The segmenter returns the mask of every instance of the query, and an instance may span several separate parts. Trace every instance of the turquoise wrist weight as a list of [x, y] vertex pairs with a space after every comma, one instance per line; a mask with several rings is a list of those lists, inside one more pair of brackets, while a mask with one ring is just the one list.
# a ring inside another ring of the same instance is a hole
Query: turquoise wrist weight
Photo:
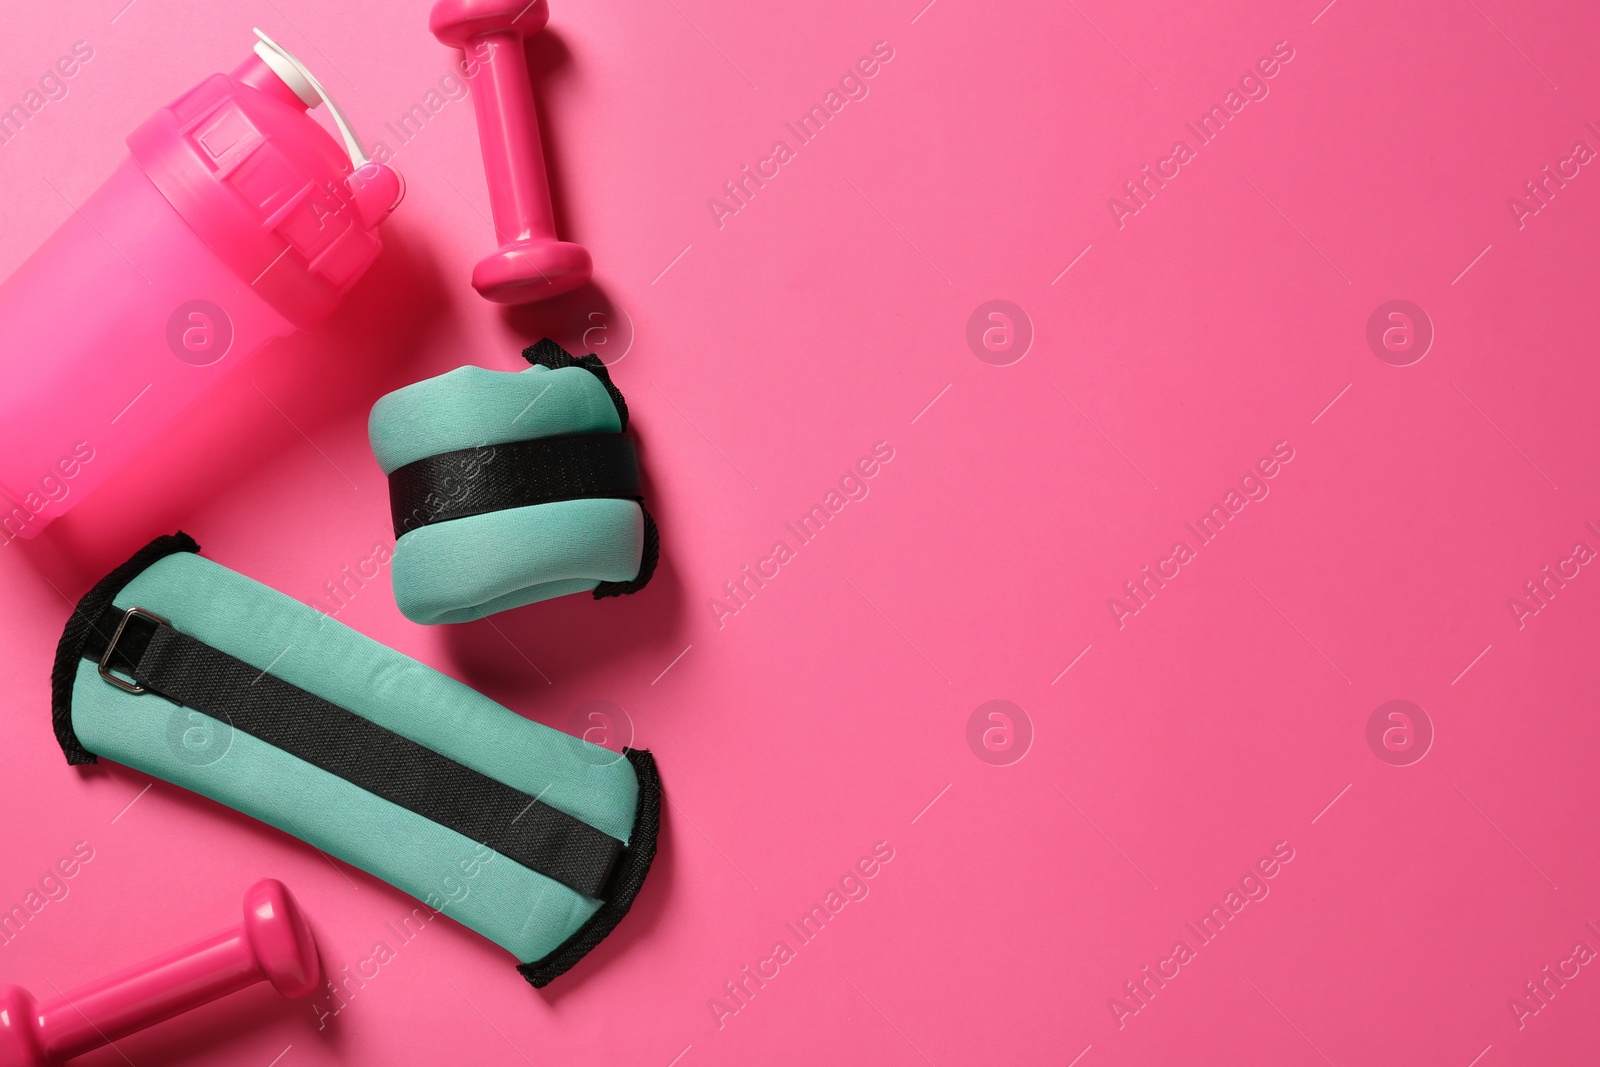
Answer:
[[55, 736], [71, 764], [106, 757], [219, 801], [377, 876], [508, 949], [529, 981], [540, 987], [568, 969], [614, 928], [630, 908], [653, 860], [662, 797], [654, 762], [647, 750], [618, 754], [525, 719], [454, 680], [359, 633], [304, 604], [200, 556], [193, 540], [180, 533], [151, 543], [85, 594], [65, 626], [51, 679]]
[[547, 338], [523, 352], [531, 367], [517, 373], [466, 366], [387, 394], [372, 407], [368, 433], [376, 459], [389, 480], [396, 543], [390, 568], [396, 602], [407, 619], [424, 624], [463, 622], [562, 595], [587, 591], [599, 598], [635, 592], [650, 580], [659, 555], [659, 539], [653, 520], [642, 505], [637, 456], [627, 431], [627, 404], [597, 356], [573, 357]]

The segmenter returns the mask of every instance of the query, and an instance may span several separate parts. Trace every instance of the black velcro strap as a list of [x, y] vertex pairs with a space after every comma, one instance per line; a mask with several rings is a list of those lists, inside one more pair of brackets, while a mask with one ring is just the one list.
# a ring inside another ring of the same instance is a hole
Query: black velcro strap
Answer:
[[567, 500], [591, 498], [641, 499], [640, 470], [635, 444], [620, 432], [546, 437], [464, 449], [421, 459], [396, 469], [389, 476], [392, 523], [396, 537], [426, 525], [496, 511]]
[[395, 804], [484, 845], [522, 865], [598, 900], [624, 848], [623, 843], [558, 809], [172, 628], [143, 614], [131, 614], [108, 605], [83, 645], [82, 656], [99, 661], [121, 625], [108, 667], [147, 690], [223, 722]]

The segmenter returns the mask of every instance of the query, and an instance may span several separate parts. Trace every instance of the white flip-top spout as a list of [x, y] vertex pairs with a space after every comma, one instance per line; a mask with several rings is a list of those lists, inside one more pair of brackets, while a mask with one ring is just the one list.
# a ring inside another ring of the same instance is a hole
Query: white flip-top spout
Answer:
[[253, 30], [259, 39], [254, 48], [255, 52], [282, 81], [310, 108], [325, 102], [341, 135], [353, 167], [359, 169], [369, 161], [347, 118], [318, 80], [302, 62], [258, 28]]

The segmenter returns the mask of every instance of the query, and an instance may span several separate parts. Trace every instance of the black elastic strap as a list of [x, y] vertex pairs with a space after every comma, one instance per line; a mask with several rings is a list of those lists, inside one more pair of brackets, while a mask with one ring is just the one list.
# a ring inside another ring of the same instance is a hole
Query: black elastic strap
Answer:
[[391, 516], [396, 537], [427, 525], [491, 512], [568, 500], [592, 498], [641, 499], [640, 468], [633, 440], [620, 433], [596, 433], [537, 438], [459, 450], [420, 459], [394, 470], [389, 476]]
[[106, 606], [81, 647], [84, 658], [101, 659], [112, 636], [122, 624], [108, 667], [154, 693], [221, 721], [397, 805], [482, 844], [524, 866], [592, 898], [600, 898], [625, 847], [622, 842], [549, 805], [149, 617]]

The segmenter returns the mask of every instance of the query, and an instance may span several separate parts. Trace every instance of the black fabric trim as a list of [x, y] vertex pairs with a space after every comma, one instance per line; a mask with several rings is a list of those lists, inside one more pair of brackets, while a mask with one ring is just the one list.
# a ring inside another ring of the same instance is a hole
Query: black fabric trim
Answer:
[[[65, 625], [58, 645], [51, 676], [53, 728], [57, 741], [70, 765], [96, 763], [98, 758], [84, 747], [74, 731], [71, 720], [73, 688], [84, 643], [94, 632], [103, 612], [127, 584], [159, 559], [180, 552], [199, 553], [200, 547], [193, 538], [181, 532], [156, 538], [94, 585], [80, 600]], [[99, 635], [102, 650], [111, 635], [111, 630]]]
[[497, 511], [576, 499], [613, 498], [640, 500], [640, 466], [633, 441], [620, 433], [595, 433], [534, 438], [454, 451], [417, 460], [393, 471], [388, 477], [393, 527], [396, 537], [424, 526]]
[[622, 393], [611, 380], [608, 369], [598, 356], [592, 353], [579, 357], [574, 357], [552, 339], [546, 337], [522, 351], [522, 355], [531, 364], [543, 365], [552, 369], [560, 369], [570, 366], [582, 367], [596, 376], [605, 388], [615, 406], [620, 422], [620, 429], [626, 431], [629, 419], [627, 404]]
[[606, 889], [605, 902], [586, 923], [556, 949], [538, 961], [520, 964], [517, 969], [535, 988], [542, 988], [567, 971], [612, 932], [630, 909], [647, 876], [656, 852], [661, 806], [661, 782], [654, 758], [649, 750], [624, 749], [624, 754], [634, 768], [639, 788], [635, 822], [629, 842]]
[[165, 623], [107, 605], [82, 650], [82, 656], [99, 660], [119, 625], [124, 626], [108, 665], [157, 695], [214, 718], [371, 793], [495, 850], [516, 862], [592, 898], [600, 898], [624, 849], [623, 843], [571, 815], [186, 634]]
[[633, 594], [645, 587], [651, 579], [658, 564], [660, 543], [658, 530], [652, 517], [641, 501], [640, 508], [643, 516], [644, 534], [639, 570], [635, 578], [625, 582], [600, 582], [593, 591], [593, 599], [597, 599]]

